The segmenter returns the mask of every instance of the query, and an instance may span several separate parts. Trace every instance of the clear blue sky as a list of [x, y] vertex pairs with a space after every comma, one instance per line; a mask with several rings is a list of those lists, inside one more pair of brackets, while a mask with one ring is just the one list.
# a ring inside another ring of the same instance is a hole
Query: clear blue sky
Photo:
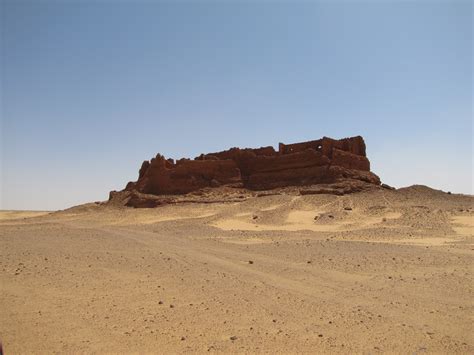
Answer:
[[472, 1], [309, 1], [305, 2], [237, 1], [176, 2], [148, 1], [44, 1], [1, 0], [1, 178], [2, 192], [0, 209], [59, 209], [86, 202], [107, 199], [109, 190], [122, 189], [129, 180], [136, 180], [140, 163], [159, 152], [171, 158], [189, 157], [234, 146], [254, 147], [316, 139], [325, 135], [336, 138], [364, 135], [373, 169], [384, 182], [399, 187], [418, 183], [455, 192], [472, 193], [473, 137], [472, 116], [473, 82], [472, 63]]

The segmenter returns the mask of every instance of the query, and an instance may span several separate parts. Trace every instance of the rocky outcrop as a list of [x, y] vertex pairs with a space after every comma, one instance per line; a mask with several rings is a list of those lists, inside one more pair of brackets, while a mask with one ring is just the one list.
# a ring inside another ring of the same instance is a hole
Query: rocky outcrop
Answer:
[[[358, 186], [355, 190], [360, 190], [360, 182], [380, 186], [380, 179], [370, 171], [370, 163], [366, 156], [366, 145], [361, 136], [337, 140], [326, 137], [317, 140], [293, 144], [280, 143], [278, 152], [272, 146], [253, 149], [232, 148], [225, 151], [199, 155], [194, 160], [182, 159], [175, 162], [159, 154], [149, 161], [143, 162], [139, 172], [138, 180], [127, 184], [125, 191], [134, 192], [132, 202], [135, 201], [136, 207], [154, 207], [157, 202], [146, 201], [142, 195], [174, 195], [185, 194], [205, 188], [213, 188], [223, 186], [256, 190], [266, 190], [291, 186], [304, 186], [322, 184], [338, 184], [348, 180], [353, 182], [347, 184], [346, 188], [341, 187], [336, 190], [343, 193], [351, 192], [351, 186]], [[315, 191], [330, 191], [330, 189], [322, 188], [310, 190]]]

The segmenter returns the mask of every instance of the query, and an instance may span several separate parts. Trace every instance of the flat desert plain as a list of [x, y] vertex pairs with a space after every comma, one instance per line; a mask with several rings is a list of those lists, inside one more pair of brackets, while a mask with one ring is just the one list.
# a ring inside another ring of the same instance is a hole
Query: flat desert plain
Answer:
[[473, 293], [474, 219], [473, 197], [445, 193], [420, 186], [396, 190], [378, 190], [341, 196], [284, 194], [259, 197], [244, 195], [241, 202], [181, 203], [149, 209], [137, 209], [94, 203], [52, 213], [2, 211], [0, 225], [0, 259], [1, 281], [0, 334], [5, 354], [32, 353], [208, 353], [410, 353], [474, 353]]

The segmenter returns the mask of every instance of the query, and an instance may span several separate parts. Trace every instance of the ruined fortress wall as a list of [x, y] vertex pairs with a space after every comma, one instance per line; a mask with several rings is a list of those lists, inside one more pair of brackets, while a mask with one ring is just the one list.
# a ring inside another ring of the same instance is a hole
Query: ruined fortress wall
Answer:
[[237, 184], [250, 189], [263, 190], [277, 187], [305, 185], [331, 182], [341, 178], [359, 179], [377, 184], [381, 182], [376, 175], [370, 172], [370, 163], [366, 156], [366, 146], [362, 137], [358, 136], [339, 140], [323, 137], [322, 139], [286, 145], [281, 142], [277, 153], [272, 146], [253, 149], [246, 149], [234, 148], [224, 151], [201, 155], [193, 160], [187, 159], [181, 159], [174, 163], [172, 159], [167, 159], [159, 154], [149, 162], [145, 161], [140, 168], [138, 181], [127, 184], [126, 190], [135, 190], [143, 193], [160, 195], [165, 194], [181, 194], [207, 187], [216, 187], [222, 185]]
[[333, 150], [331, 164], [339, 166], [349, 169], [366, 171], [370, 171], [370, 163], [367, 157], [359, 155], [353, 154], [349, 152], [334, 148]]
[[361, 136], [355, 136], [357, 137], [346, 138], [339, 140], [331, 139], [333, 138], [323, 137], [322, 139], [292, 144], [279, 143], [279, 154], [288, 154], [303, 151], [310, 148], [321, 152], [325, 155], [331, 158], [333, 147], [343, 151], [349, 152], [356, 155], [366, 156], [366, 148], [364, 140]]

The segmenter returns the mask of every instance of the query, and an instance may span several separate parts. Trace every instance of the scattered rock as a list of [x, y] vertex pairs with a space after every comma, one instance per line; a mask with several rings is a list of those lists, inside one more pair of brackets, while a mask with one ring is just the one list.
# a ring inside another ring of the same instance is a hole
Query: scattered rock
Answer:
[[233, 341], [237, 340], [237, 336], [232, 336], [231, 335], [230, 340]]

